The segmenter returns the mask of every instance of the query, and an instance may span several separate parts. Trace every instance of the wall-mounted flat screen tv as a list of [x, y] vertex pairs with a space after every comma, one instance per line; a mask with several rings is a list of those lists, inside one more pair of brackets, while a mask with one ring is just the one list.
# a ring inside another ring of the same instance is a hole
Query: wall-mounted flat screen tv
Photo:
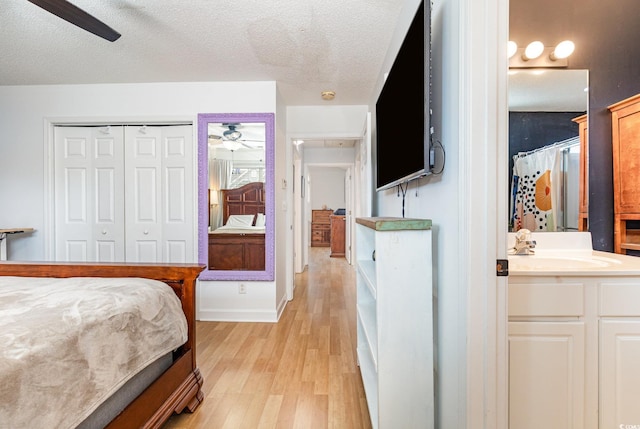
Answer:
[[431, 173], [430, 153], [430, 105], [429, 101], [430, 75], [430, 7], [425, 7], [424, 1], [419, 6], [386, 79], [376, 103], [375, 116], [376, 132], [376, 187], [378, 191], [389, 188]]

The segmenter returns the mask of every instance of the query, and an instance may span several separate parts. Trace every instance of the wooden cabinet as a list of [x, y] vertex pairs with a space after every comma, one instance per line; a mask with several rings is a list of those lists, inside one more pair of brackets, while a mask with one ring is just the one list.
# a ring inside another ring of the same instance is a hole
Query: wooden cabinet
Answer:
[[357, 355], [373, 428], [387, 429], [416, 427], [434, 428], [433, 339], [433, 314], [431, 220], [418, 219], [384, 218], [357, 218], [356, 222], [357, 346]]
[[625, 253], [629, 250], [640, 250], [640, 228], [637, 221], [640, 221], [640, 93], [610, 106], [612, 125], [614, 205], [614, 249], [616, 253]]
[[330, 217], [334, 211], [331, 210], [312, 210], [311, 235], [311, 247], [329, 247], [331, 242], [331, 226]]
[[345, 257], [345, 215], [330, 215], [330, 222], [331, 233], [330, 244], [331, 250], [330, 257]]
[[572, 119], [577, 123], [579, 128], [580, 150], [579, 181], [579, 202], [578, 225], [578, 231], [588, 231], [588, 182], [589, 178], [588, 173], [589, 158], [588, 139], [588, 127], [587, 114]]

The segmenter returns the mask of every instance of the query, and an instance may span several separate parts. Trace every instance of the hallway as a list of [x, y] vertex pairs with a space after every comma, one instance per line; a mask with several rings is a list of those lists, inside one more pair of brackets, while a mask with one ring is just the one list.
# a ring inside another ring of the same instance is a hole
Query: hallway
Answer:
[[309, 268], [296, 276], [294, 300], [288, 303], [278, 323], [197, 322], [197, 362], [204, 378], [205, 399], [195, 413], [173, 416], [164, 429], [184, 429], [329, 428], [343, 429], [356, 428], [370, 428], [369, 417], [355, 354], [356, 336], [355, 273], [344, 258], [329, 258], [329, 248], [311, 247], [309, 254]]

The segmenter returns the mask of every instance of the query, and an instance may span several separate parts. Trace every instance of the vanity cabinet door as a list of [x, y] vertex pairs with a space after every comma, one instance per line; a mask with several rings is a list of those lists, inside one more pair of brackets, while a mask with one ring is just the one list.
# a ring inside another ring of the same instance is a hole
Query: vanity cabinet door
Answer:
[[640, 320], [600, 320], [600, 428], [640, 427], [640, 363]]
[[530, 429], [553, 428], [581, 429], [585, 427], [585, 322], [509, 322], [509, 344], [508, 348], [509, 374], [509, 429]]

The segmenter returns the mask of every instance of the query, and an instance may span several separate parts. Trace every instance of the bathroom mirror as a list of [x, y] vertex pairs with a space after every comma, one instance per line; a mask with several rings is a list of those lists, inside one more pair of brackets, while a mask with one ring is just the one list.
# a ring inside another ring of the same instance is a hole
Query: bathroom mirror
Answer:
[[271, 113], [215, 114], [198, 114], [198, 241], [199, 263], [208, 266], [198, 277], [202, 280], [270, 281], [274, 279], [274, 232], [275, 224], [274, 177], [275, 147], [274, 117]]
[[[588, 70], [560, 69], [510, 69], [509, 74], [509, 185], [509, 220], [510, 230], [514, 231], [522, 227], [539, 232], [548, 227], [555, 231], [570, 231], [578, 229], [580, 166], [580, 155], [579, 127], [575, 119], [588, 111]], [[532, 184], [546, 180], [542, 163], [552, 162], [557, 159], [557, 168], [550, 169], [549, 182], [554, 184], [551, 188], [547, 186], [543, 196], [538, 194], [546, 188]], [[523, 155], [518, 164], [518, 172], [514, 175], [514, 157], [517, 153]], [[533, 200], [537, 201], [541, 198], [550, 202], [533, 207]], [[546, 204], [550, 210], [544, 210]]]

